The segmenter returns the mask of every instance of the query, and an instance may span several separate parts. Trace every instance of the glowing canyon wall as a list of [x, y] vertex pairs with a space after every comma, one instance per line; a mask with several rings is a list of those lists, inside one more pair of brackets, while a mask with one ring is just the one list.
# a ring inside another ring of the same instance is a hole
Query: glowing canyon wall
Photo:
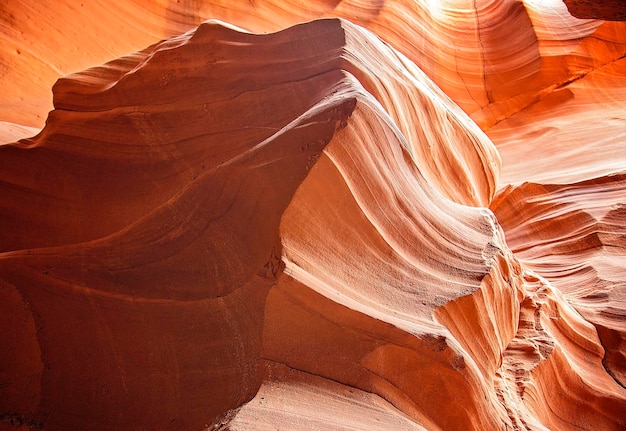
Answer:
[[0, 429], [183, 430], [623, 430], [626, 426], [626, 27], [623, 4], [616, 2], [480, 0], [294, 1], [133, 1], [121, 2], [15, 1], [0, 6], [0, 327]]

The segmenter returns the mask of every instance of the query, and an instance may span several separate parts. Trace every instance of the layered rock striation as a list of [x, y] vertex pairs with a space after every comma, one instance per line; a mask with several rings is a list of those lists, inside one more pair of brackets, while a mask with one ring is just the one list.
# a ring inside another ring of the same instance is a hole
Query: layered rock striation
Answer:
[[[172, 32], [206, 13], [258, 32], [321, 16], [336, 15], [352, 19], [318, 19], [271, 33], [253, 33], [216, 19], [103, 65], [59, 79], [53, 87], [54, 108], [37, 136], [34, 116], [45, 105], [34, 87], [24, 93], [33, 105], [16, 106], [17, 84], [4, 101], [0, 146], [0, 349], [0, 427], [35, 429], [195, 429], [620, 430], [626, 426], [625, 354], [624, 133], [624, 24], [573, 19], [563, 3], [513, 2], [443, 2], [319, 3], [309, 7], [270, 1], [224, 8], [215, 2], [200, 8], [156, 4], [142, 26], [129, 25], [128, 35]], [[147, 6], [133, 2], [127, 4], [130, 20]], [[124, 49], [123, 34], [114, 34], [110, 47]], [[166, 27], [156, 23], [163, 9], [170, 13]], [[30, 8], [9, 5], [5, 17]], [[96, 1], [82, 18], [103, 8]], [[98, 48], [84, 57], [102, 58]], [[37, 49], [54, 46], [54, 37]]]

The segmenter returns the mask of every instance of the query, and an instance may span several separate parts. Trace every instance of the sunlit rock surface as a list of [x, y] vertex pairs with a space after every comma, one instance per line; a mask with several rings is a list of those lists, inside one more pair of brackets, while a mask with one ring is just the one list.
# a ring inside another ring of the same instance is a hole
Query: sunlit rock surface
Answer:
[[620, 19], [619, 11], [556, 1], [484, 1], [258, 2], [84, 2], [12, 2], [0, 7], [4, 43], [0, 45], [0, 335], [0, 429], [118, 429], [619, 430], [626, 428], [626, 24], [573, 17]]

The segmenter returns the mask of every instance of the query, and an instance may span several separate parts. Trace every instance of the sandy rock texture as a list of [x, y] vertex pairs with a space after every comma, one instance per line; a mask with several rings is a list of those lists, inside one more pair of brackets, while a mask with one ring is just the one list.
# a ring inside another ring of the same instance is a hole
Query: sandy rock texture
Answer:
[[0, 430], [149, 430], [622, 430], [626, 428], [626, 28], [621, 2], [477, 0], [297, 1], [258, 0], [247, 2], [194, 1], [60, 2], [44, 1], [4, 2], [0, 7], [0, 293]]

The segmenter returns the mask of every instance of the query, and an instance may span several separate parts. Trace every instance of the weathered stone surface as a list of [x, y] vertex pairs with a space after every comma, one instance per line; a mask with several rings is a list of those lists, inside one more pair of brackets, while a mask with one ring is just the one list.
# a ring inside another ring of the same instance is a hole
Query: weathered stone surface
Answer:
[[[0, 7], [5, 43], [0, 45], [0, 303], [0, 429], [195, 429], [620, 430], [626, 428], [626, 241], [626, 144], [626, 24], [573, 18], [561, 1], [284, 2], [259, 0], [252, 2], [117, 2], [117, 9], [98, 3], [14, 2]], [[54, 106], [42, 128], [51, 87]], [[110, 62], [58, 79], [62, 75], [118, 57]]]

